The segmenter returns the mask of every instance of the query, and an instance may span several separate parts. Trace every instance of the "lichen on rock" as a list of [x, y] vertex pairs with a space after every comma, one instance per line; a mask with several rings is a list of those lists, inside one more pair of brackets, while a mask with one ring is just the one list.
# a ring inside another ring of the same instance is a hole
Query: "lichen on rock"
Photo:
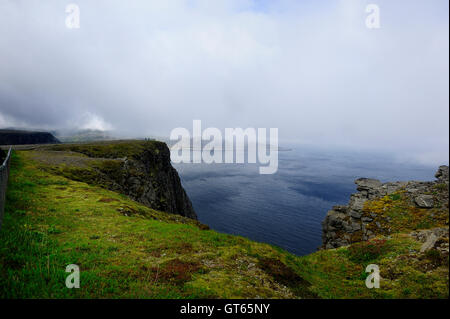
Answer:
[[378, 235], [387, 235], [397, 232], [403, 232], [436, 227], [448, 226], [448, 166], [440, 166], [435, 176], [438, 180], [431, 182], [421, 182], [415, 181], [382, 183], [377, 179], [360, 178], [355, 181], [358, 192], [351, 195], [348, 205], [334, 206], [328, 213], [322, 224], [323, 230], [323, 248], [328, 249], [349, 245], [356, 242], [368, 240]]

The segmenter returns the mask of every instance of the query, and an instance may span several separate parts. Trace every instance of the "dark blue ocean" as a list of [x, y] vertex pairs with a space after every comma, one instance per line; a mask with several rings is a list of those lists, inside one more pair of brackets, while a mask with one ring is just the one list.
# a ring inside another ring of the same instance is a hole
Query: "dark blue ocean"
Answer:
[[378, 178], [382, 181], [413, 180], [433, 180], [437, 167], [400, 163], [387, 156], [354, 152], [332, 151], [307, 147], [292, 146], [290, 151], [279, 151], [278, 173], [271, 175], [259, 175], [258, 170], [259, 164], [173, 164], [179, 173], [183, 184], [191, 200], [201, 222], [220, 232], [244, 236], [256, 241], [273, 244], [297, 255], [304, 255], [315, 251], [321, 244], [321, 222], [333, 205], [348, 203], [350, 194], [356, 191], [354, 180], [360, 177]]

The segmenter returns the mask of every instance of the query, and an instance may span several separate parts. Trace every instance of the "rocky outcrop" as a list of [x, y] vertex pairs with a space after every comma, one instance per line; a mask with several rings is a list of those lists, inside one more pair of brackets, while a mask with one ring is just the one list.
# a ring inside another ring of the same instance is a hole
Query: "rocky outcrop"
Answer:
[[131, 198], [147, 206], [158, 210], [191, 218], [198, 219], [191, 202], [182, 186], [178, 173], [172, 166], [170, 160], [170, 152], [167, 146], [163, 143], [159, 143], [156, 149], [146, 149], [138, 157], [126, 158], [123, 160], [121, 177], [118, 182], [120, 190]]
[[[448, 166], [440, 166], [435, 176], [438, 180], [431, 182], [421, 182], [415, 181], [382, 183], [377, 179], [360, 178], [355, 181], [358, 192], [352, 195], [347, 206], [334, 206], [328, 213], [322, 224], [323, 228], [323, 248], [328, 249], [344, 246], [360, 241], [364, 241], [374, 237], [379, 234], [387, 235], [397, 230], [392, 227], [405, 227], [402, 220], [393, 222], [392, 218], [396, 218], [396, 214], [407, 219], [410, 212], [421, 217], [426, 216], [433, 225], [433, 218], [446, 219], [448, 224], [448, 191], [449, 179]], [[393, 214], [384, 214], [385, 211], [392, 208]], [[420, 222], [410, 227], [421, 227]]]
[[449, 184], [449, 167], [447, 166], [440, 166], [438, 170], [435, 175], [439, 182]]
[[[44, 147], [34, 152], [33, 157], [37, 160], [47, 162], [53, 169], [60, 164], [62, 164], [57, 171], [66, 177], [76, 180], [100, 186], [126, 195], [132, 199], [156, 210], [194, 219], [198, 219], [191, 202], [182, 186], [178, 173], [171, 165], [170, 152], [166, 144], [158, 141], [117, 141], [75, 144], [64, 144], [48, 147]], [[80, 153], [86, 155], [81, 157]]]
[[50, 133], [46, 132], [37, 132], [14, 130], [0, 130], [0, 145], [17, 145], [40, 144], [56, 144], [61, 142]]
[[428, 251], [432, 249], [437, 249], [443, 254], [448, 254], [449, 248], [449, 240], [448, 242], [449, 234], [449, 227], [445, 228], [433, 228], [435, 229], [416, 231], [411, 233], [412, 237], [423, 243], [420, 249], [421, 253]]

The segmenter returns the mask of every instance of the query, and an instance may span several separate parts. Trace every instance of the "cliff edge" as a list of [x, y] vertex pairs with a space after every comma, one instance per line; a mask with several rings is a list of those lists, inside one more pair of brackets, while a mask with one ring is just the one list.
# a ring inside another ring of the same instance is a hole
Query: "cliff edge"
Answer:
[[355, 181], [358, 192], [352, 195], [347, 206], [334, 206], [328, 213], [323, 223], [323, 248], [330, 249], [349, 245], [356, 242], [365, 241], [380, 235], [389, 235], [393, 233], [400, 233], [416, 232], [427, 229], [438, 237], [442, 235], [448, 237], [448, 223], [449, 209], [448, 204], [449, 166], [440, 166], [435, 176], [437, 180], [430, 182], [423, 182], [415, 181], [382, 183], [377, 179], [360, 178]]
[[53, 172], [73, 180], [99, 186], [125, 195], [132, 199], [153, 209], [194, 219], [198, 219], [191, 202], [182, 186], [178, 173], [172, 166], [170, 160], [170, 152], [166, 144], [158, 141], [113, 141], [104, 142], [73, 144], [65, 144], [41, 147], [31, 153], [32, 158], [44, 164]]

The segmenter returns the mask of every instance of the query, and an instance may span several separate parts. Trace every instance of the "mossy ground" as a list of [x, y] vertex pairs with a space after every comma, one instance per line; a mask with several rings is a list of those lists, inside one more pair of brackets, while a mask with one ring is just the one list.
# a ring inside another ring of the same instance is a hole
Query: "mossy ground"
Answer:
[[[368, 241], [361, 241], [362, 235], [361, 231], [353, 233], [352, 240], [357, 241], [350, 246], [327, 250], [323, 250], [300, 259], [299, 267], [302, 277], [311, 282], [313, 291], [323, 298], [449, 298], [449, 258], [437, 249], [433, 249], [425, 253], [419, 252], [422, 244], [410, 235], [413, 231], [443, 227], [448, 227], [449, 218], [448, 203], [448, 187], [444, 184], [436, 184], [430, 194], [434, 197], [435, 207], [430, 209], [418, 208], [414, 203], [412, 197], [402, 190], [386, 196], [366, 202], [363, 209], [363, 217], [369, 217], [373, 219], [366, 227], [378, 236]], [[379, 266], [381, 278], [380, 289], [367, 289], [363, 279], [367, 278], [366, 267], [370, 264], [375, 264]], [[448, 242], [448, 238], [441, 239]]]
[[[302, 277], [312, 284], [311, 290], [323, 298], [385, 298], [389, 299], [396, 298], [449, 298], [448, 258], [440, 255], [435, 259], [431, 256], [420, 254], [419, 251], [421, 244], [406, 234], [397, 234], [390, 237], [380, 237], [367, 242], [356, 243], [350, 246], [329, 250], [323, 250], [300, 259], [297, 265]], [[365, 284], [365, 280], [369, 274], [364, 271], [369, 264], [375, 264], [379, 266], [381, 279], [379, 289], [368, 289]], [[433, 271], [427, 271], [431, 267]]]
[[80, 153], [88, 156], [92, 158], [120, 158], [136, 156], [149, 149], [156, 153], [160, 152], [163, 149], [167, 147], [163, 142], [152, 140], [119, 140], [117, 141], [94, 142], [90, 143], [64, 144], [54, 145], [40, 148], [46, 150], [72, 152]]
[[[364, 205], [363, 212], [363, 216], [374, 217], [374, 221], [369, 225], [368, 229], [372, 230], [377, 233], [383, 232], [387, 234], [391, 233], [406, 232], [410, 232], [414, 230], [426, 229], [438, 227], [448, 227], [449, 223], [448, 196], [448, 190], [446, 184], [436, 184], [433, 188], [433, 192], [430, 193], [434, 198], [436, 205], [432, 208], [420, 208], [415, 205], [412, 198], [404, 191], [399, 191], [375, 200], [367, 201]], [[380, 227], [374, 229], [377, 222]]]
[[[33, 159], [32, 152], [15, 152], [12, 161], [4, 221], [0, 236], [0, 297], [19, 298], [317, 298], [448, 298], [448, 258], [431, 254], [423, 256], [417, 253], [421, 244], [405, 234], [396, 234], [389, 237], [381, 237], [374, 242], [362, 243], [334, 250], [323, 250], [304, 257], [296, 256], [276, 247], [213, 231], [193, 220], [152, 210], [119, 194], [100, 187], [72, 180], [43, 168], [41, 163]], [[367, 289], [365, 267], [371, 263], [379, 264], [382, 278], [380, 289]], [[67, 289], [65, 267], [70, 264], [79, 264], [81, 272], [81, 289]]]
[[[269, 245], [253, 242], [244, 238], [215, 232], [193, 220], [153, 210], [130, 200], [126, 197], [99, 187], [77, 182], [41, 169], [38, 162], [31, 160], [30, 152], [17, 152], [13, 157], [4, 223], [0, 235], [0, 296], [15, 298], [110, 298], [254, 298], [258, 297], [275, 298], [297, 298], [309, 294], [307, 288], [298, 290], [286, 287], [284, 276], [302, 279], [286, 265], [287, 274], [273, 274], [269, 268], [265, 270], [259, 267], [261, 260], [274, 260], [282, 263], [290, 254]], [[65, 266], [76, 263], [81, 269], [81, 289], [67, 289], [65, 285]]]

